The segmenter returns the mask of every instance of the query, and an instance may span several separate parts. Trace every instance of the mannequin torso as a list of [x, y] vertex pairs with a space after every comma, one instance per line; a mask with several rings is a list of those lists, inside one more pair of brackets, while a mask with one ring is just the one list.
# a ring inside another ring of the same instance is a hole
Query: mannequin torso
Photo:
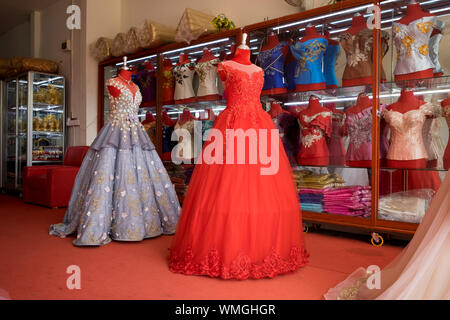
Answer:
[[[119, 79], [133, 94], [133, 96], [135, 96], [138, 89], [138, 87], [134, 84], [131, 81], [132, 72], [127, 70], [122, 69], [119, 73], [119, 76], [116, 78]], [[121, 93], [119, 89], [115, 87], [111, 86], [107, 86], [107, 88], [111, 95], [115, 98], [117, 98], [120, 94]]]
[[261, 94], [263, 95], [287, 93], [286, 85], [284, 81], [284, 59], [287, 53], [288, 48], [281, 45], [276, 34], [272, 34], [268, 36], [266, 44], [264, 45], [259, 54], [257, 59], [261, 68], [264, 70], [264, 86]]
[[199, 85], [197, 93], [197, 101], [204, 101], [219, 100], [220, 98], [217, 85], [217, 66], [220, 61], [207, 47], [203, 51], [203, 56], [198, 62], [195, 67], [196, 72], [199, 77]]

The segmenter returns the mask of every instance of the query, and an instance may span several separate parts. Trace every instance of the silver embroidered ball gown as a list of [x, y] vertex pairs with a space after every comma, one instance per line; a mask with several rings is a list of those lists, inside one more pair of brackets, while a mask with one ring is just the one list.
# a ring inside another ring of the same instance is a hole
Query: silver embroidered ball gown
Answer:
[[62, 237], [76, 233], [77, 237], [72, 243], [77, 246], [99, 246], [107, 244], [112, 240], [125, 241], [137, 241], [175, 232], [180, 210], [180, 206], [172, 183], [153, 145], [138, 119], [137, 113], [142, 97], [137, 86], [135, 95], [118, 77], [107, 81], [107, 85], [120, 89], [120, 95], [116, 98], [110, 95], [111, 107], [112, 111], [108, 121], [92, 144], [81, 166], [75, 181], [68, 208], [62, 223], [50, 225], [50, 234]]

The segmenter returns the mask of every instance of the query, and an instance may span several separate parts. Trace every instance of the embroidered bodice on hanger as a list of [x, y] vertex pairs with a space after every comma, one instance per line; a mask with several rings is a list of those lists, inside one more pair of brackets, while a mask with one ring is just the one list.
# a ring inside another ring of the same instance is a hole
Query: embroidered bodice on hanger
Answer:
[[429, 41], [436, 19], [434, 16], [427, 16], [413, 21], [406, 25], [394, 22], [393, 27], [393, 33], [394, 41], [397, 51], [397, 61], [394, 73], [394, 75], [400, 75], [412, 73], [434, 68], [434, 64], [431, 60], [429, 53]]
[[[372, 70], [373, 44], [373, 30], [367, 29], [368, 28], [361, 30], [354, 35], [348, 32], [343, 32], [340, 36], [340, 42], [346, 54], [347, 61], [343, 76], [343, 82], [350, 80], [362, 78], [367, 78], [367, 83], [371, 83]], [[381, 48], [382, 58], [386, 55], [389, 47], [388, 45], [389, 35], [386, 31], [381, 31]], [[383, 68], [381, 68], [381, 79], [386, 79]]]
[[195, 70], [199, 77], [199, 85], [197, 95], [199, 97], [211, 95], [215, 95], [219, 94], [217, 83], [217, 64], [221, 61], [218, 59], [213, 59], [213, 60], [202, 62], [196, 63]]
[[298, 68], [296, 74], [296, 81], [297, 85], [321, 83], [326, 81], [322, 69], [323, 56], [327, 48], [328, 42], [325, 38], [316, 38], [304, 42], [298, 41], [296, 42], [295, 46], [291, 46], [291, 51], [298, 61]]
[[267, 90], [277, 88], [282, 88], [286, 87], [284, 79], [284, 65], [285, 57], [282, 50], [283, 46], [281, 42], [278, 45], [271, 49], [260, 52], [257, 58], [259, 62], [261, 67], [264, 71], [264, 83], [263, 90]]
[[437, 106], [430, 103], [426, 103], [416, 109], [414, 109], [404, 113], [386, 109], [383, 112], [383, 116], [391, 129], [390, 144], [387, 159], [392, 160], [410, 160], [427, 159], [428, 157], [427, 151], [424, 144], [422, 133], [424, 123], [427, 117], [435, 117], [439, 115], [440, 110]]
[[175, 86], [174, 99], [177, 100], [189, 99], [190, 98], [195, 97], [193, 86], [193, 79], [195, 72], [195, 63], [190, 61], [189, 63], [178, 65], [173, 68], [173, 72], [175, 79]]
[[174, 96], [175, 84], [175, 80], [173, 72], [173, 67], [170, 65], [163, 65], [162, 67], [163, 72], [162, 73], [163, 77], [162, 80], [162, 99], [163, 103], [168, 104], [173, 104]]

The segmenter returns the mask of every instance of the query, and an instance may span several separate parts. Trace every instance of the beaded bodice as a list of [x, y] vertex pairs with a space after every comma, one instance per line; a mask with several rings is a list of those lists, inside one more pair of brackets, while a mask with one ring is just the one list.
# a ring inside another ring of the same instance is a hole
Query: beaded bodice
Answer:
[[120, 92], [119, 96], [115, 97], [109, 94], [111, 112], [110, 113], [108, 121], [110, 121], [112, 126], [118, 126], [122, 130], [135, 131], [137, 127], [142, 127], [138, 117], [138, 109], [142, 101], [142, 96], [138, 87], [134, 83], [130, 82], [130, 84], [136, 88], [135, 94], [125, 85], [124, 81], [117, 78], [112, 78], [107, 81], [107, 86], [111, 86], [121, 91]]

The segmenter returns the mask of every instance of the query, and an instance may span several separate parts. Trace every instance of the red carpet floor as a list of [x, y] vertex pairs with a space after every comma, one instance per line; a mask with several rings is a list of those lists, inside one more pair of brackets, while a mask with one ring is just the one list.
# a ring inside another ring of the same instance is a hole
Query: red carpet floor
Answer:
[[[63, 239], [48, 235], [49, 224], [62, 222], [65, 210], [52, 210], [42, 207], [24, 204], [20, 199], [10, 196], [0, 195], [0, 289], [6, 290], [12, 299], [320, 299], [327, 290], [341, 281], [358, 267], [372, 265], [383, 267], [388, 263], [402, 250], [402, 246], [386, 245], [381, 248], [372, 247], [365, 238], [335, 236], [325, 233], [309, 233], [305, 235], [306, 246], [310, 256], [310, 261], [307, 266], [294, 273], [281, 276], [272, 279], [237, 281], [227, 281], [196, 276], [187, 276], [171, 273], [168, 269], [167, 260], [171, 237], [167, 236], [136, 243], [113, 242], [103, 247], [87, 248], [73, 247], [71, 238]], [[81, 269], [81, 290], [68, 290], [65, 282], [69, 276], [65, 271], [69, 265], [78, 265]]]

